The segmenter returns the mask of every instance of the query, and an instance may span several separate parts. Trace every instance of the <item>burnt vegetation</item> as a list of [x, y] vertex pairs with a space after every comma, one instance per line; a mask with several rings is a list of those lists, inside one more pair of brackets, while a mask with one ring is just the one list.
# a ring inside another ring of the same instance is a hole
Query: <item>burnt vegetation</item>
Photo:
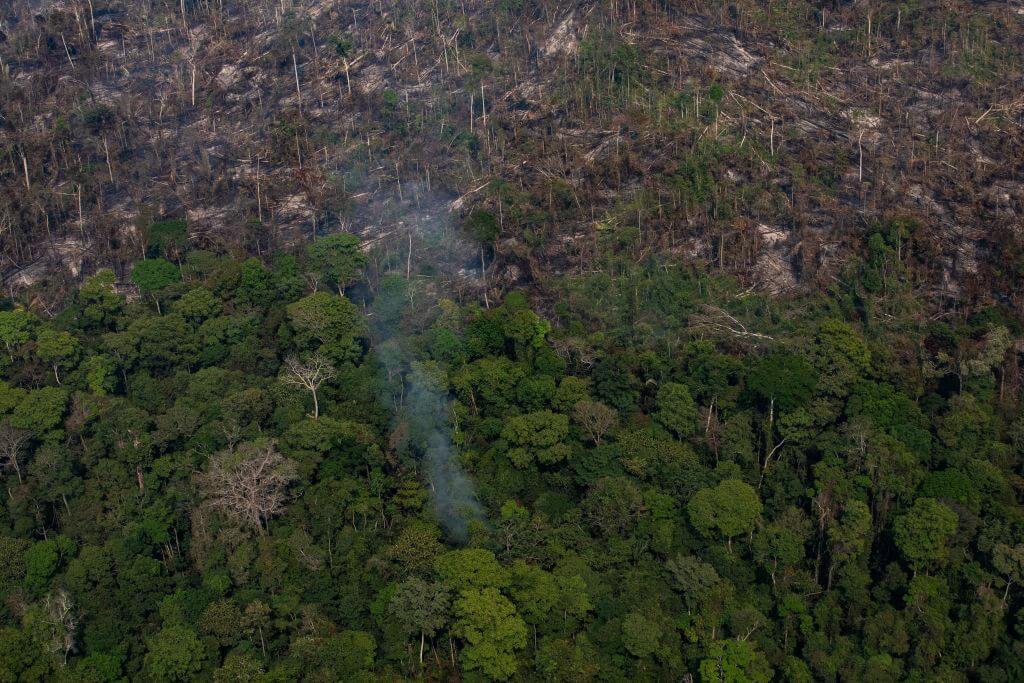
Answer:
[[122, 279], [128, 264], [144, 256], [147, 226], [167, 218], [187, 221], [189, 244], [237, 254], [265, 254], [338, 229], [387, 238], [406, 204], [425, 192], [443, 193], [485, 246], [496, 290], [561, 273], [584, 272], [655, 255], [710, 265], [770, 291], [825, 285], [869, 251], [868, 238], [880, 223], [904, 225], [898, 252], [923, 297], [942, 310], [1020, 304], [1024, 80], [1019, 3], [865, 3], [457, 2], [216, 1], [12, 1], [4, 11], [0, 55], [0, 220], [7, 285], [13, 290], [112, 266]]
[[879, 2], [580, 0], [0, 0], [0, 548], [0, 681], [682, 681], [687, 683], [915, 681], [1024, 681], [1024, 12], [1022, 2]]

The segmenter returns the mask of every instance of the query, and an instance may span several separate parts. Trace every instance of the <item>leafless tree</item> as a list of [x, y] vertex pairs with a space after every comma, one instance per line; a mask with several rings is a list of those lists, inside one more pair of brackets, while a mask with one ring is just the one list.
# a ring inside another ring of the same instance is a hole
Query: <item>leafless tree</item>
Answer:
[[614, 409], [598, 401], [582, 400], [577, 402], [573, 410], [573, 417], [594, 444], [600, 445], [603, 437], [617, 424], [618, 416]]
[[9, 421], [0, 422], [0, 464], [5, 468], [13, 469], [17, 475], [19, 483], [23, 482], [20, 466], [20, 460], [23, 454], [25, 445], [32, 435], [29, 431], [16, 428], [10, 425]]
[[317, 419], [319, 414], [318, 389], [324, 382], [336, 377], [336, 371], [329, 359], [319, 353], [313, 353], [305, 363], [293, 356], [285, 360], [286, 375], [281, 379], [287, 384], [305, 388], [311, 392], [314, 404], [313, 418]]
[[704, 305], [704, 313], [691, 315], [689, 322], [691, 329], [704, 331], [704, 330], [724, 336], [731, 336], [740, 338], [772, 341], [771, 336], [749, 330], [740, 320], [717, 306]]
[[60, 588], [46, 595], [43, 604], [43, 617], [51, 632], [50, 646], [53, 652], [62, 654], [64, 663], [66, 666], [68, 654], [74, 651], [76, 641], [79, 617], [75, 610], [72, 598], [66, 590]]
[[211, 457], [207, 471], [198, 475], [197, 479], [203, 491], [207, 506], [257, 530], [262, 535], [266, 533], [269, 519], [283, 511], [287, 496], [287, 487], [296, 477], [294, 464], [279, 453], [273, 441], [260, 444], [247, 443], [241, 445], [235, 450], [224, 450]]

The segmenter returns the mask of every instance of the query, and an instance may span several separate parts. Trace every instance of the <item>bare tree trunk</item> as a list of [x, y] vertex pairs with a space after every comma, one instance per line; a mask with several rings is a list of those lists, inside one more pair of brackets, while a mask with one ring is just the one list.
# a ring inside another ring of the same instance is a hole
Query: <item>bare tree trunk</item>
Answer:
[[21, 152], [21, 156], [26, 188], [27, 190], [31, 190], [31, 184], [26, 156], [25, 156], [24, 152]]
[[481, 275], [483, 283], [483, 293], [485, 304], [485, 308], [489, 310], [489, 302], [487, 290], [486, 265], [485, 264], [483, 244], [480, 248], [481, 270]]
[[297, 57], [294, 48], [292, 50], [293, 65], [296, 87], [300, 113], [302, 110], [302, 95], [298, 69], [297, 66]]
[[73, 70], [77, 67], [71, 55], [63, 33], [61, 33], [61, 38], [64, 49], [68, 60]]
[[108, 145], [106, 137], [104, 135], [103, 139], [103, 143], [105, 154], [106, 164], [108, 169], [108, 173], [111, 183], [115, 184], [110, 158]]
[[408, 234], [407, 270], [406, 277], [407, 275], [407, 280], [411, 278], [411, 268], [412, 246], [412, 233], [411, 228]]

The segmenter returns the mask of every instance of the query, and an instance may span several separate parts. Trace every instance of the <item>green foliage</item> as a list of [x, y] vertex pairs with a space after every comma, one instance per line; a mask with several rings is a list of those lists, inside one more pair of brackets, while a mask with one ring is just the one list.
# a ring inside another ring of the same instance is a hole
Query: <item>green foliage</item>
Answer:
[[352, 41], [346, 37], [342, 36], [332, 36], [334, 35], [328, 37], [328, 41], [333, 47], [336, 55], [340, 57], [346, 57], [351, 51], [353, 47]]
[[474, 239], [483, 244], [490, 244], [494, 242], [498, 236], [500, 232], [499, 224], [497, 219], [491, 212], [478, 209], [469, 214], [465, 221], [466, 230], [472, 235]]
[[609, 405], [621, 411], [629, 411], [638, 397], [638, 382], [629, 364], [627, 357], [623, 354], [613, 354], [602, 359], [594, 369], [593, 376], [594, 387], [597, 397]]
[[229, 653], [225, 658], [223, 665], [214, 672], [213, 679], [216, 683], [226, 683], [240, 681], [251, 681], [258, 680], [266, 673], [258, 660], [255, 656], [243, 654]]
[[10, 594], [22, 581], [25, 575], [26, 568], [24, 556], [26, 552], [32, 545], [28, 540], [0, 536], [0, 594]]
[[376, 643], [371, 635], [360, 631], [344, 630], [327, 637], [304, 637], [297, 639], [292, 648], [292, 654], [306, 672], [306, 677], [316, 680], [347, 680], [358, 681], [371, 680], [370, 675], [375, 659]]
[[69, 556], [73, 555], [75, 549], [74, 544], [68, 537], [58, 536], [53, 539], [36, 542], [24, 552], [25, 577], [24, 581], [26, 586], [32, 590], [39, 591], [46, 587], [61, 565], [65, 563]]
[[36, 321], [35, 316], [21, 308], [7, 311], [0, 311], [0, 339], [4, 344], [9, 354], [13, 354], [17, 349], [29, 341], [32, 337], [32, 331]]
[[358, 336], [362, 331], [362, 325], [356, 308], [348, 299], [323, 292], [319, 292], [303, 298], [287, 307], [289, 319], [296, 333], [295, 339], [301, 349], [320, 350], [333, 358], [340, 360], [350, 360], [358, 357], [360, 350], [356, 342]]
[[931, 446], [931, 435], [927, 428], [927, 419], [916, 404], [908, 397], [897, 392], [895, 388], [889, 384], [862, 382], [854, 388], [847, 406], [847, 414], [851, 416], [866, 416], [878, 427], [900, 441], [916, 454], [922, 457], [928, 456]]
[[[110, 272], [89, 279], [58, 318], [42, 321], [18, 308], [0, 316], [0, 334], [10, 340], [0, 378], [0, 456], [7, 487], [0, 513], [0, 680], [484, 680], [862, 680], [1013, 680], [1024, 571], [1017, 483], [1024, 452], [1013, 346], [1021, 328], [1004, 313], [922, 329], [906, 320], [881, 325], [864, 310], [817, 299], [784, 302], [745, 292], [730, 280], [647, 263], [568, 284], [552, 325], [517, 291], [490, 309], [433, 299], [422, 281], [388, 274], [376, 281], [372, 322], [402, 333], [373, 343], [359, 307], [336, 291], [309, 292], [318, 276], [343, 287], [354, 242], [334, 251], [325, 237], [323, 260], [278, 256], [241, 262], [193, 251], [182, 266], [189, 284], [154, 290], [162, 315], [117, 296]], [[475, 489], [487, 521], [471, 523], [463, 545], [449, 544], [436, 497], [446, 466], [424, 457], [425, 445], [448, 444]], [[329, 356], [337, 376], [320, 387], [322, 414], [312, 421], [299, 394], [280, 383], [288, 357], [308, 361], [317, 352]], [[706, 302], [772, 338], [770, 346], [699, 327]], [[886, 279], [894, 274], [896, 242], [886, 235], [872, 242]], [[834, 317], [836, 310], [860, 311], [857, 325]], [[73, 625], [54, 616], [62, 595]], [[440, 398], [419, 405], [423, 386]], [[875, 293], [896, 296], [891, 278]]]
[[453, 633], [465, 642], [459, 657], [466, 671], [479, 671], [490, 678], [498, 680], [505, 680], [514, 676], [519, 666], [516, 653], [525, 647], [527, 642], [527, 626], [516, 612], [512, 603], [494, 587], [468, 588], [460, 593], [454, 604], [456, 619], [453, 626]]
[[623, 637], [623, 642], [627, 650], [634, 656], [638, 658], [645, 658], [655, 653], [658, 649], [660, 640], [663, 634], [657, 623], [647, 618], [643, 613], [633, 612], [626, 616], [622, 623]]
[[686, 438], [690, 436], [696, 431], [697, 423], [697, 407], [686, 386], [682, 384], [668, 382], [659, 388], [656, 401], [657, 405], [657, 411], [654, 415], [655, 420], [678, 438]]
[[700, 662], [699, 671], [701, 683], [766, 683], [771, 680], [773, 672], [764, 656], [755, 650], [749, 642], [741, 640], [716, 641], [708, 648], [707, 657]]
[[123, 680], [123, 670], [121, 658], [113, 654], [97, 652], [84, 657], [78, 661], [73, 670], [72, 677], [76, 680], [86, 683], [115, 683]]
[[162, 629], [147, 642], [147, 652], [145, 656], [145, 666], [148, 678], [154, 681], [167, 682], [192, 680], [202, 669], [205, 657], [205, 651], [195, 632], [183, 626], [170, 626]]
[[762, 511], [762, 504], [755, 489], [744, 482], [734, 479], [726, 479], [714, 487], [698, 491], [689, 502], [690, 520], [697, 529], [706, 534], [716, 532], [728, 539], [752, 531]]
[[818, 329], [815, 341], [815, 364], [820, 373], [819, 383], [822, 390], [837, 396], [845, 396], [860, 378], [869, 371], [871, 360], [871, 352], [863, 338], [849, 323], [831, 318], [821, 323]]
[[568, 435], [568, 417], [551, 411], [541, 411], [513, 417], [507, 421], [500, 436], [509, 443], [508, 457], [518, 467], [525, 467], [534, 462], [550, 465], [562, 462], [569, 456], [570, 448], [564, 441]]
[[912, 566], [918, 569], [946, 559], [949, 550], [947, 543], [957, 527], [957, 515], [946, 506], [931, 498], [918, 498], [907, 512], [896, 519], [894, 523], [894, 533], [896, 544]]
[[643, 511], [643, 501], [639, 490], [635, 483], [626, 477], [603, 477], [593, 485], [584, 500], [583, 506], [586, 517], [594, 529], [606, 535], [620, 535], [632, 530], [640, 519]]
[[266, 268], [261, 260], [254, 258], [250, 258], [240, 264], [234, 291], [234, 298], [237, 303], [251, 309], [261, 309], [276, 298], [276, 284], [273, 272]]
[[457, 590], [469, 589], [500, 588], [506, 587], [510, 581], [507, 570], [499, 564], [493, 552], [478, 547], [451, 551], [438, 556], [434, 563], [435, 570], [445, 584]]
[[573, 409], [578, 402], [589, 398], [589, 393], [590, 387], [587, 379], [573, 376], [565, 376], [558, 385], [555, 395], [552, 400], [553, 406], [557, 411], [567, 413]]
[[180, 270], [173, 263], [161, 258], [142, 260], [134, 265], [131, 274], [131, 279], [143, 293], [156, 293], [181, 280]]
[[115, 389], [116, 383], [116, 365], [113, 359], [105, 355], [94, 355], [87, 358], [82, 365], [85, 376], [85, 382], [89, 391], [97, 395], [107, 395]]
[[66, 331], [59, 331], [47, 326], [38, 331], [36, 337], [36, 352], [41, 359], [52, 366], [59, 382], [58, 368], [64, 368], [73, 365], [79, 353], [79, 345], [77, 339]]
[[512, 310], [504, 322], [504, 334], [513, 342], [522, 355], [543, 348], [546, 343], [546, 337], [551, 328], [550, 323], [536, 315], [532, 310]]
[[219, 315], [223, 308], [222, 302], [208, 289], [201, 287], [196, 287], [183, 294], [175, 303], [174, 310], [187, 321], [193, 324], [200, 324], [204, 321]]
[[818, 381], [815, 371], [803, 357], [794, 353], [776, 352], [759, 358], [752, 367], [747, 378], [747, 388], [764, 406], [774, 402], [776, 409], [780, 411], [789, 411], [803, 406], [810, 400]]
[[358, 277], [366, 262], [366, 257], [360, 247], [359, 237], [349, 233], [339, 233], [319, 238], [308, 247], [307, 252], [310, 265], [325, 279], [337, 285], [339, 291], [343, 289]]
[[576, 640], [544, 638], [539, 645], [536, 664], [538, 671], [546, 680], [559, 681], [592, 681], [598, 671], [598, 652], [585, 636]]
[[46, 679], [50, 674], [52, 662], [48, 654], [37, 643], [33, 642], [28, 634], [17, 628], [0, 627], [0, 679], [7, 681], [34, 681]]
[[197, 339], [193, 330], [179, 314], [170, 314], [163, 316], [157, 316], [138, 318], [131, 322], [126, 331], [108, 338], [112, 353], [116, 358], [119, 354], [124, 361], [137, 362], [139, 366], [159, 371], [180, 363], [190, 362], [195, 356], [198, 349]]
[[182, 248], [188, 239], [188, 233], [186, 221], [178, 219], [170, 219], [152, 223], [146, 231], [147, 239], [147, 246], [156, 253], [171, 253]]
[[413, 577], [397, 585], [389, 601], [388, 610], [390, 614], [400, 625], [406, 636], [423, 635], [431, 638], [447, 625], [450, 619], [451, 599], [450, 591], [444, 585], [428, 583], [418, 578]]
[[17, 405], [12, 413], [10, 421], [13, 427], [28, 430], [41, 436], [48, 432], [57, 428], [62, 422], [68, 402], [68, 392], [56, 387], [45, 387], [37, 390], [29, 391]]
[[598, 83], [609, 82], [617, 86], [627, 84], [639, 77], [639, 55], [635, 46], [622, 42], [616, 34], [606, 33], [599, 35], [595, 33], [580, 43], [579, 65], [581, 72], [588, 78]]
[[714, 177], [709, 166], [709, 159], [702, 154], [684, 157], [678, 164], [674, 174], [668, 178], [670, 185], [678, 194], [685, 205], [691, 209], [701, 207], [711, 200], [716, 188]]

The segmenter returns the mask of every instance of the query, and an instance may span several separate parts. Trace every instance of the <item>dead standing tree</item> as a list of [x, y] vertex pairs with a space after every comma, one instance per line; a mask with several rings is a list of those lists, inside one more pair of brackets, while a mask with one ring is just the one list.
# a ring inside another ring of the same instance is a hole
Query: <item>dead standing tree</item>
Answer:
[[318, 389], [324, 382], [328, 381], [336, 376], [336, 371], [329, 359], [319, 353], [313, 353], [305, 363], [294, 357], [287, 358], [285, 362], [286, 373], [282, 378], [283, 382], [292, 386], [303, 387], [311, 392], [313, 399], [314, 407], [313, 418], [318, 419], [319, 412]]
[[196, 476], [204, 494], [206, 505], [210, 508], [223, 513], [229, 518], [253, 528], [262, 536], [267, 533], [270, 518], [283, 511], [287, 497], [287, 488], [296, 477], [295, 464], [280, 454], [272, 441], [262, 444], [243, 443], [237, 450], [223, 450], [211, 458], [207, 471]]
[[577, 422], [584, 431], [589, 439], [596, 445], [600, 445], [604, 436], [615, 427], [618, 421], [618, 414], [614, 409], [598, 401], [582, 400], [577, 402], [572, 412], [573, 419]]
[[29, 431], [16, 428], [10, 425], [9, 421], [5, 421], [0, 424], [0, 466], [14, 470], [19, 480], [19, 484], [23, 482], [20, 466], [20, 460], [24, 452], [25, 446], [33, 434]]
[[47, 595], [43, 602], [43, 618], [50, 631], [51, 638], [49, 644], [50, 649], [63, 657], [63, 664], [67, 665], [68, 654], [75, 652], [78, 627], [80, 619], [75, 609], [74, 603], [69, 593], [64, 588], [60, 588]]

